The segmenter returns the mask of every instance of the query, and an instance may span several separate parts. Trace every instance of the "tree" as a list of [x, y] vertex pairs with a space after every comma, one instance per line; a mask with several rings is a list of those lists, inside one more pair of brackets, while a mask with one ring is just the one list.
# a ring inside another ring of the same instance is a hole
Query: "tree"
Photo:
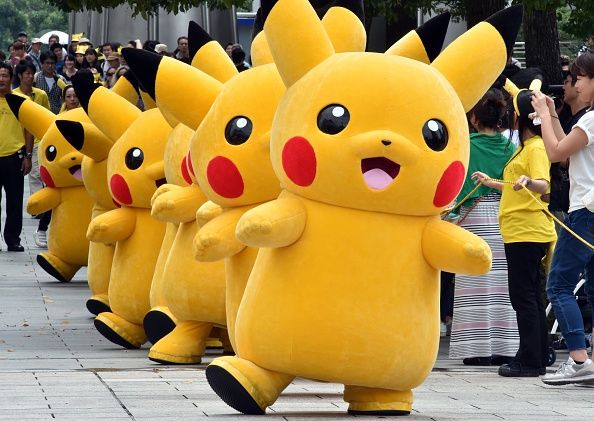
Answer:
[[0, 46], [3, 51], [8, 51], [8, 46], [15, 40], [17, 32], [24, 30], [26, 26], [27, 19], [21, 8], [13, 0], [0, 0]]

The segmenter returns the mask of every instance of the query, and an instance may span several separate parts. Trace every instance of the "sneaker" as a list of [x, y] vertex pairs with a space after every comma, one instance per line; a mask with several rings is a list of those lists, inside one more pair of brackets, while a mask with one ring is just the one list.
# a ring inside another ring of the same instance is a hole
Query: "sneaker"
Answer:
[[592, 360], [588, 358], [583, 364], [576, 364], [570, 356], [567, 362], [562, 363], [559, 367], [556, 372], [543, 376], [542, 380], [545, 384], [552, 385], [560, 385], [591, 382], [594, 382], [594, 364]]
[[47, 238], [46, 231], [41, 231], [37, 230], [34, 234], [34, 241], [37, 246], [41, 248], [47, 248]]
[[440, 325], [440, 337], [445, 337], [447, 334], [447, 326], [445, 322], [441, 322]]

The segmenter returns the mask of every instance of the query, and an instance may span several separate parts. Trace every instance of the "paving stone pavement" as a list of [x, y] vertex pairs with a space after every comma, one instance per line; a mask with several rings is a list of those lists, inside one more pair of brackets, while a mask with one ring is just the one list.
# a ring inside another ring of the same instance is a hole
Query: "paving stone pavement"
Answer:
[[[82, 269], [70, 284], [57, 283], [34, 262], [39, 249], [34, 246], [33, 235], [37, 221], [25, 215], [22, 242], [26, 249], [25, 253], [8, 253], [4, 244], [0, 253], [0, 420], [167, 420], [216, 418], [224, 420], [338, 420], [354, 418], [347, 415], [341, 385], [323, 383], [300, 379], [295, 380], [269, 410], [265, 418], [240, 415], [223, 403], [210, 389], [204, 375], [205, 366], [217, 353], [209, 353], [201, 365], [165, 367], [146, 359], [147, 346], [140, 350], [121, 350], [101, 337], [93, 327], [92, 318], [84, 306], [89, 293], [85, 280], [86, 272]], [[422, 386], [415, 390], [415, 401], [410, 420], [591, 420], [594, 415], [594, 386], [548, 387], [538, 379], [507, 379], [497, 376], [495, 368], [468, 369], [459, 362], [447, 360], [447, 341], [444, 341], [434, 370]], [[396, 325], [393, 334], [399, 334]]]

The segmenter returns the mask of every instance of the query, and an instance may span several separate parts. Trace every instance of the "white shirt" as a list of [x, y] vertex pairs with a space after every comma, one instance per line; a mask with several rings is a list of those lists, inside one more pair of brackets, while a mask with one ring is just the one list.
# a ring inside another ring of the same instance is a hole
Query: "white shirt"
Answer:
[[588, 141], [587, 145], [574, 154], [570, 158], [569, 172], [570, 184], [570, 201], [569, 212], [584, 208], [585, 206], [582, 202], [582, 198], [594, 188], [594, 111], [588, 111], [572, 128], [578, 127], [586, 133]]
[[49, 89], [51, 90], [52, 89], [55, 82], [55, 79], [52, 77], [45, 77], [44, 75], [44, 77]]

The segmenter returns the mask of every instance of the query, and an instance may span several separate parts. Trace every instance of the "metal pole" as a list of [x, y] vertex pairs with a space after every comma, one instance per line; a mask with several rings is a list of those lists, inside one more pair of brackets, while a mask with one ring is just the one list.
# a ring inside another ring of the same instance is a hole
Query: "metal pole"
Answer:
[[232, 5], [231, 10], [231, 22], [232, 38], [234, 43], [238, 43], [238, 34], [236, 20], [236, 7]]
[[417, 11], [417, 27], [419, 27], [424, 23], [423, 20], [423, 14], [420, 8], [418, 8]]
[[203, 21], [204, 25], [203, 28], [204, 28], [206, 32], [210, 34], [210, 17], [208, 3], [206, 0], [203, 4]]
[[69, 35], [69, 43], [71, 40], [73, 32], [74, 34], [75, 28], [75, 12], [70, 12], [68, 17]]

